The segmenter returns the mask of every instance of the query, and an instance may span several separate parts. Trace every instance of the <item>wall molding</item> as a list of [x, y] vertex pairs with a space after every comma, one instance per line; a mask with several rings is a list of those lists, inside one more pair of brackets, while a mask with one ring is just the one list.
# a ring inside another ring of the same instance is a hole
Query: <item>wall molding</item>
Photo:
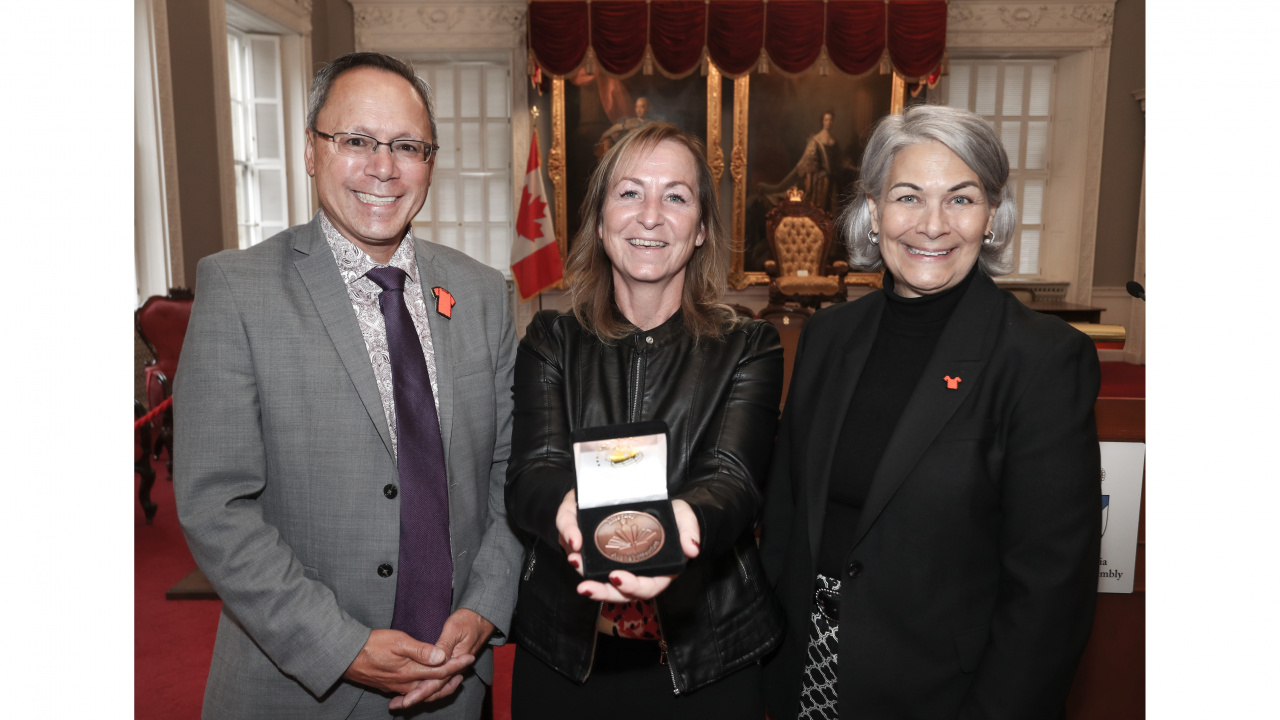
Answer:
[[[1114, 22], [1114, 0], [1097, 3], [1062, 2], [1058, 0], [1046, 0], [1040, 3], [1022, 4], [981, 0], [952, 0], [948, 7], [948, 50], [955, 44], [981, 46], [1002, 45], [1013, 47], [1098, 47], [1110, 44]], [[995, 38], [991, 36], [1012, 36]]]
[[999, 288], [1010, 291], [1020, 291], [1030, 293], [1032, 302], [1062, 302], [1066, 301], [1070, 283], [1063, 282], [1041, 281], [1032, 281], [994, 277], [994, 281]]
[[238, 5], [257, 13], [280, 25], [275, 31], [285, 31], [309, 36], [312, 31], [311, 21], [313, 9], [313, 0], [233, 0], [227, 3], [227, 12], [228, 20], [235, 18], [238, 13], [234, 6]]
[[353, 2], [356, 48], [360, 49], [399, 50], [463, 50], [509, 48], [525, 45], [527, 13], [527, 3], [508, 0], [496, 2], [372, 2]]

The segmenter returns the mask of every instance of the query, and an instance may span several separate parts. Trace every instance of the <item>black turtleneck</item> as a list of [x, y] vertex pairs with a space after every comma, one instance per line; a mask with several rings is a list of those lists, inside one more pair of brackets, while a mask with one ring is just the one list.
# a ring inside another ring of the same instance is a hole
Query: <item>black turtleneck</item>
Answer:
[[978, 270], [976, 266], [958, 285], [939, 293], [907, 299], [896, 294], [891, 274], [885, 272], [883, 294], [886, 299], [877, 333], [840, 430], [828, 487], [828, 500], [817, 564], [818, 573], [839, 578], [845, 557], [855, 540], [854, 536], [873, 476], [902, 413], [950, 317]]

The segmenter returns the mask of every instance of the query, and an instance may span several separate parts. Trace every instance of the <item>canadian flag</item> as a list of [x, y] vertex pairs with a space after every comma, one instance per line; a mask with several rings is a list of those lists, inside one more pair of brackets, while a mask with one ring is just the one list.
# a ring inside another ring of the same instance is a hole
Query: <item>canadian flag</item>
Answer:
[[511, 268], [521, 299], [528, 300], [562, 279], [563, 275], [562, 263], [546, 199], [539, 159], [536, 129], [532, 136], [525, 181], [516, 222], [516, 233], [511, 252]]

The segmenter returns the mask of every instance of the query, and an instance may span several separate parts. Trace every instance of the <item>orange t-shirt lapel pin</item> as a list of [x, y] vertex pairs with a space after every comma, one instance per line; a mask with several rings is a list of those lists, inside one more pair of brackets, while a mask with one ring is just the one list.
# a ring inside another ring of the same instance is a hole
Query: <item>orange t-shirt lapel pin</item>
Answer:
[[944, 381], [945, 381], [949, 390], [954, 390], [958, 389], [959, 385], [963, 378], [957, 377], [952, 377], [948, 375], [944, 377]]
[[450, 292], [442, 287], [437, 286], [431, 290], [437, 301], [436, 309], [439, 314], [447, 319], [451, 319], [452, 308], [457, 302]]

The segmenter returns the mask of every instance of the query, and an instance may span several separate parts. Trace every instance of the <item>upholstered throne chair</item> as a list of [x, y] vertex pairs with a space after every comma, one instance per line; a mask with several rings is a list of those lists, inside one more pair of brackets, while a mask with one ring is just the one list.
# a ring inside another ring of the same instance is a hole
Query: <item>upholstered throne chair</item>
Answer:
[[834, 235], [832, 219], [822, 210], [803, 199], [801, 190], [791, 188], [788, 199], [780, 203], [766, 215], [766, 237], [774, 259], [765, 261], [765, 271], [769, 279], [769, 306], [760, 313], [762, 317], [774, 309], [787, 306], [817, 309], [823, 302], [844, 302], [847, 298], [845, 276], [850, 269], [846, 261], [830, 259]]

